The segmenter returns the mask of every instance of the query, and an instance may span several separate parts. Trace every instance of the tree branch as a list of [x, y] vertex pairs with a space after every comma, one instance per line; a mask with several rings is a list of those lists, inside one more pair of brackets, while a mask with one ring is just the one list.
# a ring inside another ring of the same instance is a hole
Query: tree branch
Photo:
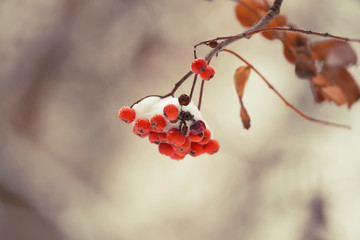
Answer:
[[[249, 35], [249, 34], [258, 30], [265, 27], [275, 16], [279, 14], [281, 5], [283, 1], [284, 0], [275, 0], [272, 6], [264, 17], [256, 24], [243, 33], [233, 36], [230, 38], [226, 39], [218, 44], [205, 58], [206, 61], [208, 61], [215, 55], [224, 48], [230, 44], [236, 41]], [[199, 45], [198, 43], [195, 47]]]
[[[251, 33], [256, 31], [262, 28], [268, 24], [280, 11], [281, 3], [282, 5], [283, 0], [275, 0], [273, 4], [265, 16], [256, 24], [243, 33], [230, 37], [220, 38], [214, 39], [217, 40], [223, 39], [223, 41], [215, 45], [217, 46], [205, 57], [205, 61], [210, 62], [211, 58], [224, 48], [230, 44], [238, 40], [247, 36]], [[152, 95], [146, 96], [137, 101], [131, 105], [131, 107], [139, 102], [144, 99], [151, 96], [157, 96], [163, 98], [173, 96], [177, 90], [193, 73], [194, 72], [190, 71], [184, 75], [175, 85], [173, 89], [169, 93], [162, 96], [160, 95]], [[209, 41], [205, 41], [198, 44], [194, 46], [194, 55], [196, 59], [196, 52], [195, 50], [197, 46], [208, 43], [214, 41], [214, 40]]]

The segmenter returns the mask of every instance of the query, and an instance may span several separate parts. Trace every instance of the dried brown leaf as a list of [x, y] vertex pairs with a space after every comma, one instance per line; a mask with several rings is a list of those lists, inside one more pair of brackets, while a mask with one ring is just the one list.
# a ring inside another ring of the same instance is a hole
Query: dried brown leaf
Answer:
[[292, 32], [286, 32], [288, 33], [284, 34], [282, 40], [284, 45], [288, 46], [289, 47], [299, 47], [304, 46], [307, 44], [308, 40], [307, 36], [304, 35], [300, 33]]
[[290, 47], [284, 44], [283, 47], [283, 53], [285, 57], [290, 63], [295, 64], [296, 60], [296, 49], [294, 47]]
[[237, 69], [234, 76], [234, 82], [236, 90], [240, 98], [241, 97], [242, 97], [246, 83], [248, 79], [250, 72], [250, 67], [246, 66], [242, 66], [238, 68]]
[[[311, 86], [311, 89], [314, 96], [315, 101], [318, 103], [320, 103], [324, 101], [325, 99], [322, 95], [321, 88], [322, 87], [320, 87], [314, 83], [313, 83], [309, 86]], [[314, 79], [313, 77], [312, 81]]]
[[244, 89], [250, 74], [250, 67], [246, 66], [240, 66], [236, 71], [234, 75], [234, 82], [235, 86], [239, 99], [241, 107], [240, 112], [240, 116], [242, 120], [243, 125], [245, 129], [249, 129], [250, 127], [250, 118], [244, 105], [242, 99], [244, 93]]
[[316, 60], [324, 61], [326, 65], [331, 66], [346, 66], [353, 65], [357, 63], [357, 57], [355, 52], [349, 43], [343, 41], [335, 40], [327, 40], [323, 41], [313, 42], [310, 46], [313, 54], [313, 58]]
[[320, 99], [323, 98], [330, 102], [332, 101], [339, 105], [347, 104], [349, 108], [350, 106], [360, 98], [360, 89], [358, 85], [352, 76], [345, 67], [336, 67], [325, 65], [322, 70], [316, 77], [311, 80], [314, 85], [315, 92], [317, 95], [316, 97]]
[[317, 73], [315, 65], [315, 62], [312, 57], [310, 51], [307, 46], [305, 46], [297, 48], [296, 58], [295, 65], [295, 72], [298, 77], [306, 79], [315, 77]]
[[[278, 15], [274, 17], [275, 18], [271, 20], [266, 27], [282, 27], [287, 25], [287, 20], [285, 15]], [[276, 39], [278, 38], [282, 38], [282, 37], [284, 33], [280, 32], [272, 31], [268, 31], [260, 33], [264, 36], [264, 37], [270, 40]]]
[[338, 105], [343, 105], [347, 103], [347, 101], [346, 97], [340, 87], [336, 85], [331, 85], [322, 88], [322, 96], [328, 101], [333, 101]]
[[254, 25], [256, 23], [265, 15], [267, 11], [267, 7], [264, 3], [264, 2], [249, 0], [242, 0], [236, 5], [235, 10], [236, 16], [240, 23], [245, 27], [250, 27]]
[[289, 32], [291, 33], [287, 33], [283, 34], [281, 39], [283, 43], [283, 52], [286, 59], [291, 63], [295, 64], [296, 62], [296, 58], [297, 52], [299, 48], [306, 47], [308, 41], [307, 37], [299, 33], [295, 33]]
[[248, 130], [251, 126], [250, 122], [251, 122], [250, 118], [247, 112], [247, 111], [242, 103], [242, 100], [241, 102], [241, 106], [242, 104], [240, 111], [240, 115], [243, 125], [244, 128]]

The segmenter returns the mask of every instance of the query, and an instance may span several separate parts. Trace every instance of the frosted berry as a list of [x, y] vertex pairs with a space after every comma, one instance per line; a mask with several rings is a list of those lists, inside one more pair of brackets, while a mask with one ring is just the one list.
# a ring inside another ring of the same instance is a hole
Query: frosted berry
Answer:
[[125, 122], [133, 124], [133, 132], [137, 135], [143, 138], [148, 137], [149, 142], [156, 144], [159, 152], [164, 155], [172, 159], [177, 160], [183, 159], [188, 155], [195, 157], [205, 153], [212, 154], [216, 153], [219, 149], [219, 144], [216, 140], [212, 139], [212, 133], [207, 127], [205, 121], [202, 117], [200, 112], [187, 94], [183, 94], [176, 98], [170, 96], [165, 98], [156, 96], [146, 97], [132, 105], [132, 107], [122, 107], [119, 111], [119, 119]]
[[133, 132], [137, 135], [138, 135], [143, 138], [149, 135], [151, 129], [150, 122], [148, 119], [144, 118], [140, 118], [136, 120], [133, 128]]
[[119, 110], [118, 115], [119, 119], [127, 123], [130, 123], [134, 121], [136, 116], [136, 114], [135, 110], [129, 107], [123, 107]]
[[200, 73], [200, 78], [201, 76], [202, 80], [208, 81], [212, 78], [214, 77], [215, 73], [215, 71], [213, 67], [209, 66], [207, 66], [204, 72]]
[[204, 134], [203, 136], [203, 133], [197, 134], [190, 133], [188, 136], [189, 140], [193, 142], [200, 142], [203, 138]]
[[206, 128], [205, 123], [203, 121], [199, 120], [195, 122], [190, 126], [190, 132], [193, 134], [197, 135], [204, 132]]
[[192, 142], [191, 145], [191, 149], [189, 153], [191, 156], [195, 157], [200, 155], [204, 153], [204, 149], [203, 145], [202, 145], [198, 143]]
[[204, 146], [204, 150], [206, 153], [211, 155], [219, 151], [220, 146], [217, 140], [211, 139], [213, 140], [211, 140]]
[[150, 123], [151, 127], [157, 132], [162, 132], [166, 126], [167, 124], [165, 119], [163, 115], [157, 114], [155, 115], [151, 118]]
[[207, 64], [206, 60], [202, 58], [200, 58], [193, 60], [193, 62], [191, 64], [191, 68], [192, 72], [196, 74], [200, 74], [200, 73], [204, 72], [207, 66]]
[[137, 135], [142, 138], [144, 138], [148, 136], [149, 136], [150, 131], [143, 131], [138, 128], [137, 129], [134, 125], [133, 129], [133, 133]]
[[161, 155], [162, 154], [167, 156], [171, 156], [174, 152], [174, 150], [170, 144], [164, 143], [160, 143], [158, 148]]
[[187, 106], [190, 102], [191, 101], [190, 96], [187, 95], [187, 94], [183, 94], [179, 96], [178, 99], [180, 105], [183, 106]]
[[163, 112], [164, 114], [166, 119], [170, 121], [174, 121], [177, 120], [178, 115], [179, 111], [177, 107], [173, 104], [169, 104], [164, 107]]
[[203, 134], [204, 134], [203, 138], [199, 143], [204, 145], [208, 143], [211, 139], [211, 133], [209, 129], [206, 129]]
[[159, 134], [155, 132], [151, 131], [149, 134], [149, 140], [151, 143], [158, 144], [160, 143], [159, 136]]
[[167, 133], [167, 141], [177, 147], [179, 147], [185, 143], [186, 139], [185, 135], [176, 128], [171, 128]]

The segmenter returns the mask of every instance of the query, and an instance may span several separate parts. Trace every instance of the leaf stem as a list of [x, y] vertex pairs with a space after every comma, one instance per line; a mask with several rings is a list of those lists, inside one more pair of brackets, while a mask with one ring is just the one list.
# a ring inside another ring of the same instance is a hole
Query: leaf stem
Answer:
[[222, 51], [227, 52], [232, 54], [241, 60], [255, 72], [258, 74], [258, 75], [274, 93], [284, 102], [286, 106], [290, 108], [294, 111], [299, 115], [305, 119], [319, 124], [336, 127], [348, 129], [351, 129], [351, 127], [347, 125], [340, 124], [326, 121], [313, 118], [303, 113], [287, 101], [272, 85], [255, 67], [242, 57], [238, 54], [231, 50], [227, 49], [223, 49]]

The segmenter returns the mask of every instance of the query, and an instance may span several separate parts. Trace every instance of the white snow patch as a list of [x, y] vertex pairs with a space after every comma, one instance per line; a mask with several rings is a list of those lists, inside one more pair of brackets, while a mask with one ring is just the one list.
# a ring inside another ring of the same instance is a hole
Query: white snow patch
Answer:
[[[178, 101], [178, 98], [171, 97], [161, 98], [157, 96], [152, 96], [144, 99], [132, 107], [136, 113], [136, 119], [141, 118], [146, 118], [150, 120], [154, 115], [159, 114], [163, 115], [163, 109], [166, 105], [170, 104], [174, 104], [178, 108], [180, 113], [181, 110], [190, 112], [194, 117], [194, 121], [201, 120], [205, 123], [207, 129], [211, 131], [208, 125], [204, 119], [201, 113], [198, 109], [196, 105], [192, 101], [186, 106], [181, 106]], [[180, 121], [175, 123], [171, 123], [171, 122], [167, 120], [167, 125], [164, 131], [167, 131], [172, 128], [179, 128]], [[188, 123], [188, 127], [190, 127], [189, 125]]]

